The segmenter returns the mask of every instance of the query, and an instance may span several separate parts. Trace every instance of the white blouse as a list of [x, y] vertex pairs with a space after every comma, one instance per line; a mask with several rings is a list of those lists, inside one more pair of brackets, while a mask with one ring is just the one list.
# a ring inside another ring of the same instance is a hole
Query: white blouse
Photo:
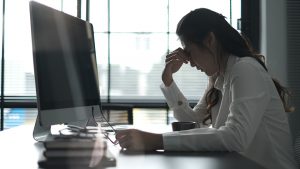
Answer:
[[[228, 60], [226, 70], [224, 74], [217, 77], [214, 87], [218, 89], [222, 92], [222, 97], [217, 105], [212, 108], [212, 128], [204, 127], [183, 131], [163, 133], [164, 150], [191, 151], [236, 151], [270, 169], [297, 169], [292, 146], [292, 141], [287, 116], [280, 98], [271, 77], [255, 59], [248, 57], [241, 58], [234, 56], [230, 56]], [[161, 89], [165, 97], [169, 107], [174, 111], [175, 118], [179, 121], [194, 121], [201, 122], [205, 116], [206, 112], [206, 104], [204, 98], [204, 96], [192, 110], [187, 100], [174, 82], [168, 87], [161, 85]]]

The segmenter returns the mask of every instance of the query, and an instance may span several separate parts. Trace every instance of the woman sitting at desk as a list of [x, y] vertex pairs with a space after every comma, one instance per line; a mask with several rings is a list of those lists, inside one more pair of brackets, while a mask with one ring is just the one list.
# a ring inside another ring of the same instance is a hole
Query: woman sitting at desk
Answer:
[[[192, 11], [183, 17], [177, 25], [177, 34], [182, 43], [183, 49], [179, 48], [167, 55], [165, 60], [166, 64], [162, 76], [163, 83], [161, 87], [170, 108], [173, 109], [175, 117], [180, 121], [196, 121], [205, 124], [212, 124], [212, 128], [199, 128], [176, 132], [160, 134], [150, 133], [134, 129], [125, 130], [117, 133], [116, 137], [121, 147], [128, 150], [139, 151], [144, 151], [161, 149], [173, 151], [236, 151], [270, 169], [292, 169], [296, 168], [296, 164], [293, 153], [291, 136], [286, 112], [292, 111], [287, 104], [287, 99], [288, 93], [279, 83], [271, 78], [265, 65], [263, 56], [255, 53], [244, 37], [239, 34], [225, 19], [223, 15], [207, 9], [201, 8]], [[179, 70], [183, 63], [188, 63], [192, 66], [206, 73], [209, 77], [209, 84], [204, 96], [193, 109], [189, 105], [187, 100], [180, 91], [173, 80], [172, 75]]]

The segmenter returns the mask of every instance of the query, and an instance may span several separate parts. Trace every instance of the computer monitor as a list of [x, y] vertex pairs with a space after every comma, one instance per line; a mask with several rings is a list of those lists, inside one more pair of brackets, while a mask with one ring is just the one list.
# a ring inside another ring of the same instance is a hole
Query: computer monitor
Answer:
[[38, 113], [33, 134], [34, 138], [39, 141], [44, 141], [50, 133], [51, 125], [60, 124], [70, 124], [84, 127], [87, 125], [98, 125], [95, 121], [94, 117], [99, 115], [100, 111], [99, 102], [100, 104], [100, 97], [96, 59], [92, 24], [88, 22], [36, 2], [30, 0], [30, 14], [34, 69], [36, 89]]

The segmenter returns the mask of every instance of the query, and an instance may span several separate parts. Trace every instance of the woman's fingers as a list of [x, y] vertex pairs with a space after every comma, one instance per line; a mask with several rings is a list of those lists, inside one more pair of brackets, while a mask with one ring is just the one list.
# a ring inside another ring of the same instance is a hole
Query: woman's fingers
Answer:
[[178, 53], [173, 53], [175, 54], [169, 54], [167, 58], [166, 56], [165, 62], [171, 61], [172, 60], [179, 60], [185, 63], [188, 63], [189, 60], [188, 59], [186, 56]]
[[182, 63], [186, 63], [186, 65], [189, 61], [189, 57], [186, 53], [182, 48], [178, 48], [166, 56], [165, 63], [165, 69], [164, 69], [162, 77], [165, 84], [168, 85], [169, 85], [172, 80], [170, 80], [173, 73], [177, 72], [181, 67], [184, 64]]
[[182, 48], [179, 48], [173, 51], [169, 54], [166, 56], [165, 62], [167, 62], [173, 60], [179, 60], [185, 63], [188, 63], [189, 59], [188, 61], [189, 58], [188, 57]]
[[130, 136], [131, 135], [124, 135], [124, 136], [117, 139], [119, 143], [125, 142], [125, 141], [129, 140]]
[[131, 142], [131, 138], [130, 131], [128, 130], [121, 130], [123, 131], [118, 131], [116, 134], [116, 139], [117, 139], [119, 144], [122, 149], [124, 148], [128, 149], [126, 148], [130, 147]]
[[122, 131], [117, 131], [116, 134], [116, 136], [115, 136], [117, 140], [118, 140], [123, 137], [126, 136], [127, 132], [128, 134], [127, 130], [120, 130]]
[[165, 69], [166, 73], [172, 74], [178, 71], [181, 67], [183, 63], [182, 61], [176, 60], [175, 61], [173, 60], [169, 61], [168, 61], [165, 66]]
[[121, 141], [119, 141], [119, 144], [121, 148], [127, 148], [132, 144], [130, 139], [124, 139]]
[[134, 129], [131, 129], [127, 130], [123, 130], [119, 132], [116, 133], [116, 139], [118, 140], [119, 144], [122, 149], [131, 150], [143, 150], [144, 146], [144, 142], [141, 136], [142, 132], [139, 131]]
[[163, 148], [163, 146], [162, 135], [150, 133], [139, 130], [134, 129], [131, 129], [127, 130], [123, 130], [119, 132], [117, 132], [116, 137], [116, 138], [119, 142], [119, 144], [122, 149], [122, 150], [131, 151], [150, 151]]

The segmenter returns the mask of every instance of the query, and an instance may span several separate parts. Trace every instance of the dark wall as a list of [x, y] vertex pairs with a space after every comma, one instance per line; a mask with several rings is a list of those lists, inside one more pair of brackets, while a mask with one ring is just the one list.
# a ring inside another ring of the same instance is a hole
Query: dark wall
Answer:
[[242, 19], [241, 28], [242, 33], [248, 37], [251, 43], [255, 50], [260, 51], [260, 1], [258, 0], [241, 0], [241, 15]]
[[298, 0], [288, 0], [286, 1], [287, 27], [287, 57], [288, 55], [287, 61], [288, 79], [288, 83], [291, 89], [292, 95], [292, 103], [295, 107], [295, 112], [291, 114], [290, 119], [291, 124], [291, 128], [294, 134], [294, 136], [298, 136], [300, 133], [300, 81], [299, 77], [300, 73], [300, 1]]

